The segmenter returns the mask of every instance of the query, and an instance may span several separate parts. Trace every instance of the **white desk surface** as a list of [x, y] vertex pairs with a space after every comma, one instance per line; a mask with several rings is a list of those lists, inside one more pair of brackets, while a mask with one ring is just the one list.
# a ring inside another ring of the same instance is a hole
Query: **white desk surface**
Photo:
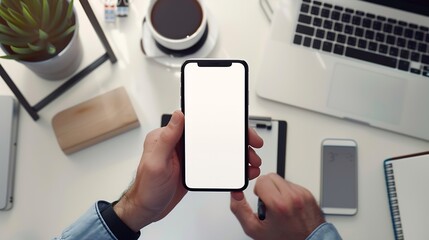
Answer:
[[[147, 133], [160, 125], [161, 114], [172, 112], [180, 107], [179, 100], [180, 76], [178, 69], [167, 68], [145, 57], [140, 50], [141, 23], [146, 11], [148, 0], [133, 0], [131, 4], [129, 17], [118, 19], [116, 24], [104, 23], [102, 0], [89, 0], [118, 58], [118, 62], [113, 65], [108, 61], [67, 92], [39, 112], [41, 118], [35, 123], [21, 106], [20, 114], [15, 183], [15, 202], [12, 210], [0, 213], [0, 239], [50, 239], [57, 235], [99, 199], [116, 200], [131, 181], [140, 158], [144, 138]], [[307, 187], [318, 200], [320, 187], [320, 143], [326, 137], [351, 138], [358, 142], [359, 170], [359, 207], [357, 216], [326, 217], [337, 226], [344, 239], [393, 239], [393, 234], [387, 201], [382, 164], [383, 160], [389, 157], [427, 150], [429, 146], [428, 142], [322, 115], [293, 107], [264, 100], [255, 95], [255, 86], [260, 56], [270, 27], [259, 5], [259, 0], [204, 0], [219, 26], [219, 39], [211, 57], [237, 58], [246, 60], [250, 67], [250, 114], [282, 119], [288, 122], [288, 136], [286, 170], [286, 178]], [[108, 91], [123, 85], [130, 95], [141, 124], [139, 128], [69, 156], [65, 155], [58, 146], [51, 124], [52, 117], [61, 110]], [[21, 65], [12, 61], [0, 60], [2, 64], [32, 104], [36, 103], [61, 83], [40, 79]], [[76, 0], [81, 25], [80, 33], [85, 49], [84, 63], [88, 64], [104, 52], [81, 7]], [[13, 95], [5, 83], [0, 80], [0, 95]]]

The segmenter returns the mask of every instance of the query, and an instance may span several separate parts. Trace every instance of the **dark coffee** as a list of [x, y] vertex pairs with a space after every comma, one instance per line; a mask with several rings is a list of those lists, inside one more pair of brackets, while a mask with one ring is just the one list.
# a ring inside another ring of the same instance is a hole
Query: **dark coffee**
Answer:
[[151, 21], [154, 28], [159, 34], [167, 38], [174, 39], [182, 39], [195, 33], [200, 26], [202, 22], [203, 16], [202, 9], [200, 3], [196, 0], [157, 0], [152, 9], [151, 16]]

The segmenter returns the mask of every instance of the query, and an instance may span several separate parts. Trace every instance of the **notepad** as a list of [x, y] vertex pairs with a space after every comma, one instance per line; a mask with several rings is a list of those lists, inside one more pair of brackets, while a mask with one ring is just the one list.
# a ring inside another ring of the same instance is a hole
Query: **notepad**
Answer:
[[387, 159], [384, 162], [384, 166], [387, 190], [395, 239], [400, 240], [405, 239], [410, 240], [427, 238], [427, 233], [429, 210], [429, 152], [415, 154]]

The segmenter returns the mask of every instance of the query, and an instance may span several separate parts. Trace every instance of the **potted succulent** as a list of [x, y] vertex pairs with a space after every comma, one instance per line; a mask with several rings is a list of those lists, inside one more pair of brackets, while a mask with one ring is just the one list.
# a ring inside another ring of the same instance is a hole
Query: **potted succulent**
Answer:
[[62, 79], [67, 77], [74, 73], [79, 66], [82, 59], [83, 53], [82, 47], [78, 35], [78, 23], [77, 15], [73, 6], [73, 0], [69, 1], [65, 0], [0, 0], [0, 46], [6, 54], [0, 58], [17, 60], [18, 62], [22, 63], [42, 78], [49, 79]]

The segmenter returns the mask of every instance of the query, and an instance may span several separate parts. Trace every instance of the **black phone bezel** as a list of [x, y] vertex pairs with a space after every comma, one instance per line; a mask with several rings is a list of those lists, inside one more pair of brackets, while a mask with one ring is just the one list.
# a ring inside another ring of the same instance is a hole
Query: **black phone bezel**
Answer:
[[[248, 129], [248, 104], [249, 106], [248, 97], [248, 68], [248, 64], [244, 60], [228, 59], [190, 59], [185, 61], [182, 65], [181, 70], [181, 88], [180, 92], [181, 98], [181, 109], [185, 117], [185, 123], [186, 121], [186, 115], [184, 90], [185, 82], [185, 68], [187, 64], [192, 63], [197, 63], [199, 67], [226, 67], [230, 66], [234, 63], [238, 63], [243, 65], [245, 70], [244, 88], [245, 94], [245, 111], [245, 115], [243, 120], [245, 124], [245, 129]], [[244, 144], [245, 158], [244, 164], [245, 174], [244, 185], [239, 188], [192, 188], [186, 185], [186, 166], [185, 151], [186, 125], [184, 131], [182, 138], [182, 167], [181, 165], [182, 173], [182, 181], [183, 185], [187, 190], [192, 191], [242, 191], [246, 189], [248, 185], [249, 178], [248, 171], [248, 165], [249, 161], [248, 150], [249, 143], [248, 138], [248, 130], [245, 131], [245, 146]]]

